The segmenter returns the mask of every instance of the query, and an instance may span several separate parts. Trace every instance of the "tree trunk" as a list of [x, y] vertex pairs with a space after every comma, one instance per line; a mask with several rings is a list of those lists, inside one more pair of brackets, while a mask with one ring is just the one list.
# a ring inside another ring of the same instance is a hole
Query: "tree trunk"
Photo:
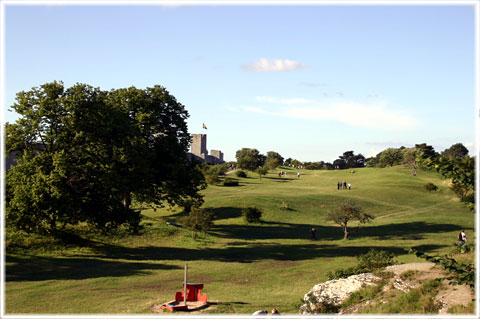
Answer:
[[349, 233], [346, 227], [344, 227], [344, 239], [348, 239], [348, 235]]

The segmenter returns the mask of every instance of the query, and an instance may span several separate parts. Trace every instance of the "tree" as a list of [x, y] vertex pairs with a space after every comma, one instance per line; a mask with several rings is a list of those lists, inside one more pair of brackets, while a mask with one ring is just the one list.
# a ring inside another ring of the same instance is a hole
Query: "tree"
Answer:
[[219, 176], [221, 175], [225, 175], [228, 169], [226, 165], [227, 164], [220, 164], [212, 165], [205, 163], [204, 162], [201, 166], [201, 170], [207, 183], [213, 185], [217, 184], [219, 181]]
[[[468, 193], [474, 195], [475, 185], [475, 158], [466, 155], [462, 158], [448, 158], [444, 157], [428, 158], [421, 160], [422, 165], [428, 168], [433, 169], [440, 173], [443, 177], [451, 179], [454, 192], [464, 201]], [[467, 203], [473, 211], [474, 208], [474, 196], [471, 196], [471, 201]], [[421, 159], [422, 154], [418, 155]]]
[[423, 144], [415, 144], [415, 149], [417, 150], [418, 154], [422, 153], [421, 157], [424, 158], [436, 158], [439, 156], [438, 154], [431, 145], [427, 145], [426, 143], [421, 143]]
[[200, 208], [196, 207], [192, 207], [192, 208], [188, 216], [181, 217], [180, 223], [183, 227], [192, 231], [192, 237], [195, 241], [197, 232], [202, 232], [204, 235], [210, 229], [213, 224], [213, 219], [215, 215], [207, 210]]
[[407, 167], [413, 169], [417, 169], [417, 149], [413, 148], [406, 148], [402, 150], [402, 164]]
[[402, 162], [403, 158], [403, 154], [401, 149], [395, 148], [388, 148], [382, 152], [380, 156], [380, 158], [377, 165], [381, 167], [392, 166], [398, 165]]
[[261, 166], [257, 168], [256, 172], [258, 173], [259, 177], [260, 180], [262, 178], [260, 177], [267, 175], [268, 171], [268, 168]]
[[236, 151], [237, 167], [239, 168], [252, 171], [255, 171], [258, 167], [263, 165], [265, 158], [263, 155], [261, 155], [257, 149], [247, 148], [241, 148], [243, 149]]
[[333, 162], [333, 165], [337, 168], [341, 169], [352, 168], [365, 167], [366, 161], [365, 157], [361, 154], [355, 155], [353, 151], [345, 151], [339, 158]]
[[201, 204], [202, 196], [197, 192], [205, 186], [203, 176], [195, 164], [188, 161], [186, 155], [190, 141], [186, 123], [188, 112], [163, 87], [157, 86], [143, 90], [134, 88], [104, 91], [81, 83], [65, 90], [62, 82], [53, 82], [17, 94], [16, 103], [11, 107], [22, 117], [14, 123], [6, 125], [6, 153], [17, 151], [17, 164], [6, 173], [6, 224], [28, 231], [54, 231], [57, 226], [85, 222], [99, 229], [106, 230], [124, 225], [136, 231], [141, 215], [130, 207], [132, 199], [157, 204], [181, 205], [187, 198]]
[[446, 157], [451, 159], [454, 158], [462, 158], [466, 156], [469, 152], [467, 148], [461, 143], [456, 143], [449, 148], [444, 150], [441, 154], [441, 156]]
[[366, 223], [370, 221], [375, 218], [375, 217], [364, 212], [362, 207], [358, 204], [351, 200], [347, 200], [341, 204], [338, 208], [328, 213], [326, 219], [328, 221], [332, 221], [339, 225], [343, 229], [344, 233], [344, 239], [347, 239], [349, 234], [347, 227], [349, 222], [353, 220], [357, 220], [361, 224]]
[[268, 163], [268, 167], [272, 169], [273, 169], [279, 166], [283, 165], [284, 159], [279, 153], [273, 151], [269, 151], [268, 153], [267, 151], [266, 162], [266, 166]]

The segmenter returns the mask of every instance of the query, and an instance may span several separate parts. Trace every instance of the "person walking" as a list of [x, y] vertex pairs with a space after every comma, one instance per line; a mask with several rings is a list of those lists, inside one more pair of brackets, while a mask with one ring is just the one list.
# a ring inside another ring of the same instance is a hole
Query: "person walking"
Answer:
[[464, 245], [466, 243], [467, 237], [463, 229], [462, 229], [458, 236], [459, 244], [460, 245]]
[[315, 228], [312, 228], [311, 231], [312, 238], [313, 240], [317, 240], [316, 234], [317, 232]]

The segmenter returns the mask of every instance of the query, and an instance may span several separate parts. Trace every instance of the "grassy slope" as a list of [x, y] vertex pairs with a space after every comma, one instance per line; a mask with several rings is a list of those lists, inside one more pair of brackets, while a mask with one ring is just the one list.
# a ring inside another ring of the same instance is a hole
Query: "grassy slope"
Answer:
[[[296, 179], [296, 170], [288, 170], [290, 176], [281, 179], [273, 172], [260, 180], [252, 174], [237, 187], [209, 186], [205, 192], [205, 207], [211, 208], [216, 214], [215, 226], [208, 236], [201, 236], [199, 242], [192, 242], [189, 232], [164, 224], [178, 218], [179, 212], [166, 210], [144, 210], [146, 229], [144, 235], [110, 238], [90, 237], [91, 242], [80, 248], [66, 247], [61, 250], [38, 250], [28, 253], [9, 253], [7, 257], [6, 310], [7, 314], [20, 313], [149, 313], [151, 306], [173, 299], [175, 292], [181, 289], [184, 263], [189, 265], [189, 281], [204, 283], [209, 302], [214, 302], [207, 312], [232, 313], [251, 313], [259, 309], [277, 308], [282, 313], [297, 313], [300, 299], [314, 285], [326, 280], [326, 272], [355, 265], [355, 256], [374, 248], [388, 250], [397, 254], [400, 262], [422, 261], [404, 252], [404, 248], [414, 247], [430, 254], [449, 253], [459, 231], [462, 227], [473, 240], [474, 217], [463, 204], [456, 201], [446, 182], [433, 173], [420, 171], [415, 178], [408, 169], [397, 167], [383, 169], [364, 168], [351, 175], [348, 171], [303, 171], [300, 179]], [[325, 214], [347, 198], [355, 199], [370, 213], [377, 217], [371, 224], [362, 225], [349, 241], [342, 240], [343, 234], [339, 227], [325, 221]], [[245, 225], [241, 217], [241, 207], [256, 206], [264, 211], [263, 224]], [[426, 182], [432, 182], [439, 186], [439, 191], [430, 194], [422, 189]], [[352, 184], [352, 190], [336, 190], [337, 182], [345, 180]], [[311, 241], [309, 229], [316, 227], [319, 241]], [[289, 210], [281, 210], [282, 202], [288, 203]]]

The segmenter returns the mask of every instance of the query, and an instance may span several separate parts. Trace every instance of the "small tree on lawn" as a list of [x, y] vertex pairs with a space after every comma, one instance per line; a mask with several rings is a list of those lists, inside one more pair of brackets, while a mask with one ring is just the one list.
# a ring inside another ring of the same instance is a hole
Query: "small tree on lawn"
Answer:
[[213, 224], [213, 214], [207, 210], [200, 208], [192, 207], [190, 212], [188, 216], [185, 216], [181, 218], [180, 222], [183, 227], [192, 231], [192, 237], [195, 241], [197, 232], [202, 232], [204, 235], [210, 229]]
[[267, 175], [268, 171], [268, 168], [264, 167], [260, 166], [262, 167], [258, 167], [256, 171], [258, 173], [259, 177], [260, 180], [263, 174], [263, 176]]
[[329, 212], [326, 218], [327, 221], [332, 221], [338, 224], [343, 229], [344, 233], [344, 239], [347, 239], [349, 234], [347, 226], [349, 222], [353, 220], [357, 220], [360, 224], [366, 223], [375, 218], [375, 217], [364, 212], [362, 207], [356, 203], [351, 200], [348, 200], [340, 204], [340, 205], [336, 210]]

